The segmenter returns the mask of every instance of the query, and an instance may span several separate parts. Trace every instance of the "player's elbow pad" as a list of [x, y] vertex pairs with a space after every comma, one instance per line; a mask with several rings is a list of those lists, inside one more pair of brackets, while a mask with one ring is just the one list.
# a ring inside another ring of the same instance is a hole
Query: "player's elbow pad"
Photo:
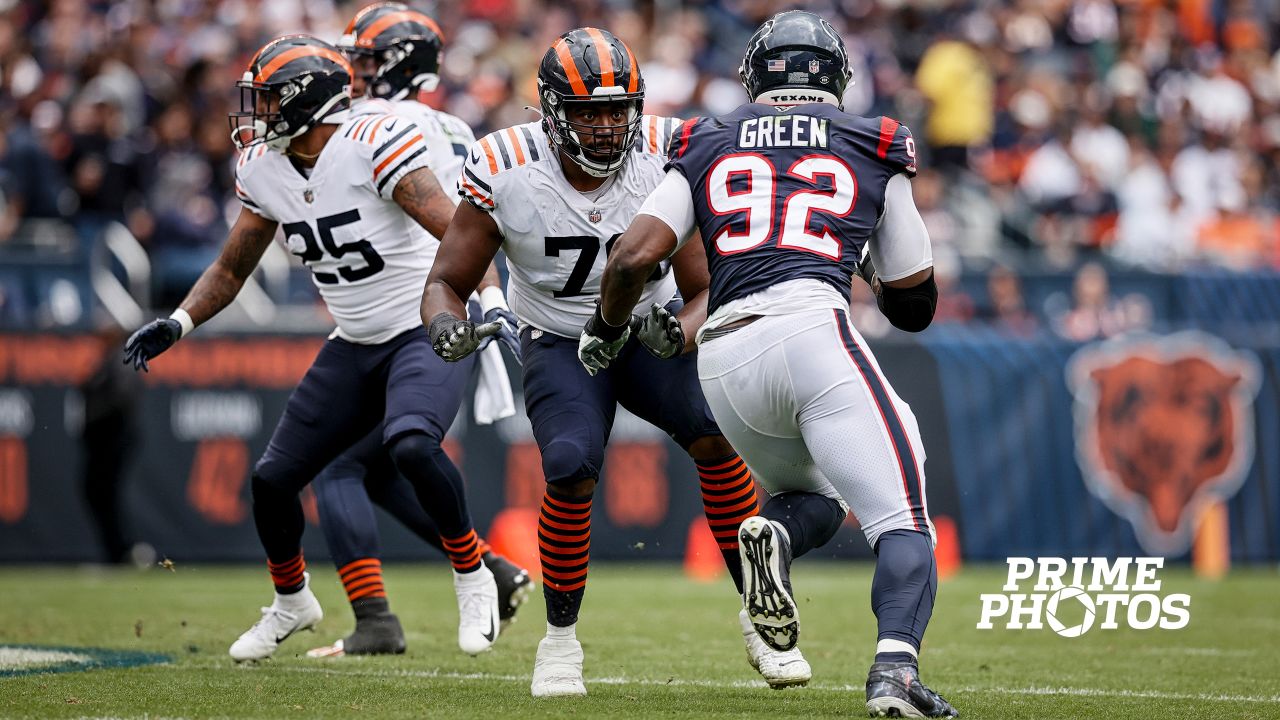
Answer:
[[908, 288], [896, 288], [883, 284], [878, 299], [878, 307], [894, 327], [909, 332], [920, 332], [928, 327], [935, 313], [938, 294], [932, 272], [926, 280], [919, 284]]

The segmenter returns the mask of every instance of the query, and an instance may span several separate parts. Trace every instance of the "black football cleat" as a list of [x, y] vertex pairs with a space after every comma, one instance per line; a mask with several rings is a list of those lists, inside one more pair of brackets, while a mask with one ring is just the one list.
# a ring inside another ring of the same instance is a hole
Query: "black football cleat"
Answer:
[[499, 619], [503, 628], [515, 621], [516, 614], [520, 606], [528, 600], [535, 586], [527, 571], [502, 556], [489, 551], [482, 556], [482, 562], [493, 573], [498, 591]]
[[780, 652], [788, 652], [796, 646], [800, 632], [798, 608], [792, 597], [789, 575], [789, 568], [792, 558], [788, 540], [775, 524], [761, 516], [751, 516], [740, 525], [738, 536], [739, 552], [743, 570], [744, 606], [752, 624], [765, 644]]
[[921, 682], [917, 666], [912, 663], [876, 663], [871, 666], [866, 686], [866, 707], [870, 717], [959, 717], [959, 713], [944, 699]]
[[405, 652], [406, 643], [404, 633], [398, 618], [393, 612], [386, 613], [357, 619], [354, 632], [342, 641], [343, 653], [350, 655], [401, 654]]

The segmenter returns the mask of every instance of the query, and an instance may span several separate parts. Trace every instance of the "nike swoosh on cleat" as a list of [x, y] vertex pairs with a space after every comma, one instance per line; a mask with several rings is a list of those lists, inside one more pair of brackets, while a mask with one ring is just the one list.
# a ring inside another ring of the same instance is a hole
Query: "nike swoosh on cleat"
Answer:
[[483, 634], [483, 635], [490, 643], [494, 642], [496, 636], [494, 624], [492, 616], [490, 616], [490, 628], [488, 632]]

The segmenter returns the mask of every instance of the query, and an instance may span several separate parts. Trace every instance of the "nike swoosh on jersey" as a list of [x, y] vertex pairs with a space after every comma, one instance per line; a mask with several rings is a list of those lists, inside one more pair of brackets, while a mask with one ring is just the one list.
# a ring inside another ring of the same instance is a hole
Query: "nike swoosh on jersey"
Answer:
[[473, 149], [470, 156], [471, 162], [475, 163], [479, 163], [480, 157], [477, 152]]
[[383, 125], [382, 130], [388, 133], [392, 131], [397, 121], [398, 120], [392, 120], [387, 122]]

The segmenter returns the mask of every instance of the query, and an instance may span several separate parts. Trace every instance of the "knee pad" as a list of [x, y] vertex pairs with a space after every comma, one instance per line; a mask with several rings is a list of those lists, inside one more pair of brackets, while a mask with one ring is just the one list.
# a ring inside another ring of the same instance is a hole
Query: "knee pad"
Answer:
[[394, 440], [389, 447], [389, 452], [395, 464], [399, 467], [432, 461], [437, 453], [443, 453], [439, 440], [422, 433], [414, 432], [405, 434]]
[[549, 484], [562, 484], [573, 483], [586, 478], [599, 478], [599, 461], [592, 458], [590, 449], [570, 439], [555, 439], [541, 449], [544, 477]]

